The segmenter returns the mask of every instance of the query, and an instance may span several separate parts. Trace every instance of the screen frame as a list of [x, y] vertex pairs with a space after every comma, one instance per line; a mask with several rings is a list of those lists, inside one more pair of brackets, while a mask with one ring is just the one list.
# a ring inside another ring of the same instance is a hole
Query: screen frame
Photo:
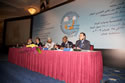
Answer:
[[24, 17], [19, 17], [15, 18], [5, 19], [4, 22], [3, 35], [3, 39], [2, 37], [3, 41], [2, 43], [3, 47], [9, 47], [7, 46], [11, 47], [13, 45], [6, 45], [5, 41], [6, 43], [6, 37], [7, 27], [7, 23], [14, 21], [17, 21], [30, 19], [30, 32], [29, 36], [32, 37], [32, 26], [33, 22], [32, 24], [33, 20], [32, 18], [34, 17], [30, 16], [22, 16]]

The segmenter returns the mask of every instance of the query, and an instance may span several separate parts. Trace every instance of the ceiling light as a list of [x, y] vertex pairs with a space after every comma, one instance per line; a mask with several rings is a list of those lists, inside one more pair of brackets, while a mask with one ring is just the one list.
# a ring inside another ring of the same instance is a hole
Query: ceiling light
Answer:
[[35, 8], [31, 7], [32, 8], [28, 8], [28, 12], [32, 15], [36, 13], [37, 11]]

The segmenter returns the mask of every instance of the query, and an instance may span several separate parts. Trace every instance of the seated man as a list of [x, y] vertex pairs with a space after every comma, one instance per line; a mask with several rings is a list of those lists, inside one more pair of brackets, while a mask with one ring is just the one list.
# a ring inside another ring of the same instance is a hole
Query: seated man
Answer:
[[70, 41], [68, 41], [68, 37], [66, 36], [64, 36], [62, 40], [61, 49], [66, 48], [73, 48], [73, 43]]
[[86, 41], [86, 34], [82, 32], [81, 32], [79, 36], [79, 40], [76, 41], [76, 49], [89, 50], [90, 50], [90, 43], [87, 39]]
[[44, 47], [44, 48], [48, 48], [50, 51], [53, 47], [54, 48], [55, 43], [51, 41], [53, 40], [50, 38], [48, 38], [48, 39]]

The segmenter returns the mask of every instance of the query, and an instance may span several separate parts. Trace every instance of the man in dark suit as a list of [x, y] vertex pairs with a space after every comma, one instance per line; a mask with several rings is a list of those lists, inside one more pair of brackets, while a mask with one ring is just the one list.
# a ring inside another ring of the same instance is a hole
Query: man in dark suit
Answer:
[[90, 50], [90, 43], [87, 39], [86, 41], [86, 34], [82, 32], [81, 32], [79, 36], [79, 40], [76, 41], [76, 49], [89, 50]]
[[73, 48], [73, 43], [70, 41], [68, 41], [68, 37], [66, 36], [64, 36], [62, 40], [63, 41], [61, 45], [61, 48]]

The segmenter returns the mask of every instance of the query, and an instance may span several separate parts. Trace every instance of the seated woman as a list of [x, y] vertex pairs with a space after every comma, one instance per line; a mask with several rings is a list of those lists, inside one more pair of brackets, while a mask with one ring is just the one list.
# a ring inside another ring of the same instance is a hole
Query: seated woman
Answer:
[[38, 37], [36, 37], [35, 42], [35, 44], [41, 47], [44, 45], [40, 42], [40, 38]]
[[30, 37], [27, 41], [27, 45], [34, 44], [31, 38]]
[[53, 47], [54, 48], [55, 43], [51, 41], [53, 40], [50, 38], [49, 37], [46, 43], [44, 48], [48, 48], [50, 51]]

